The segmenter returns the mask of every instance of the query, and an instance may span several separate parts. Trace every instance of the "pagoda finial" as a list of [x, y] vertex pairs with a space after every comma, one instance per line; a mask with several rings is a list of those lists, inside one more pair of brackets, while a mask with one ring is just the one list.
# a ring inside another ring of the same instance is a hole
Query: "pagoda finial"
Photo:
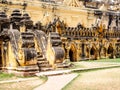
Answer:
[[64, 0], [63, 4], [64, 3], [66, 5], [75, 7], [79, 7], [80, 5], [79, 6], [79, 1], [77, 0]]

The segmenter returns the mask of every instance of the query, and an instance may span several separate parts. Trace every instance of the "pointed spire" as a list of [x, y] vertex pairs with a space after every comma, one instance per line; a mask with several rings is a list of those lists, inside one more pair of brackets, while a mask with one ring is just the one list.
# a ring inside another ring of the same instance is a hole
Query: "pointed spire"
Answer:
[[79, 7], [79, 1], [77, 0], [64, 0], [63, 4], [64, 3], [66, 5], [75, 7]]

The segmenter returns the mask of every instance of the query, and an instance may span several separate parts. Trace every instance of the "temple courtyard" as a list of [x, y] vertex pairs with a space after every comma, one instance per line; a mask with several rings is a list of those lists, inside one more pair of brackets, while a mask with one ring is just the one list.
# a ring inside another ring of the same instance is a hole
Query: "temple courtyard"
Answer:
[[19, 77], [12, 75], [8, 75], [4, 73], [0, 73], [0, 90], [23, 90], [21, 89], [30, 90], [75, 90], [73, 89], [78, 90], [119, 90], [120, 77], [120, 59], [102, 59], [102, 60], [84, 61], [76, 62], [72, 63], [72, 67], [68, 68], [69, 69], [64, 69], [52, 71], [42, 72], [35, 74], [38, 76], [32, 77]]
[[71, 82], [62, 89], [63, 90], [119, 90], [120, 88], [119, 89], [120, 81], [120, 76], [119, 78], [120, 74], [120, 68], [112, 68], [114, 69], [109, 69], [94, 71], [82, 73], [78, 73], [78, 76]]

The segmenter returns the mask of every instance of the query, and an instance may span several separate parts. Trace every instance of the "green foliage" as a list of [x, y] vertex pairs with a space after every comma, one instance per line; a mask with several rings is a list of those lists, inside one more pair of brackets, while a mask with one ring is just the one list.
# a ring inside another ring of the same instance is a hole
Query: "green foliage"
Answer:
[[1, 72], [0, 75], [0, 82], [2, 80], [6, 80], [11, 78], [14, 77], [14, 74], [9, 74]]
[[40, 79], [44, 81], [42, 82], [46, 82], [48, 79], [48, 77], [44, 75], [43, 76], [39, 76]]

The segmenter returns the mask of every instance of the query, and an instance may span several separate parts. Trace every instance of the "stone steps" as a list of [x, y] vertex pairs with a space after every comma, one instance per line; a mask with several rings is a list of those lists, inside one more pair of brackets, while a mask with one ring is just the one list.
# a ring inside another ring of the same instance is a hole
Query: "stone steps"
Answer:
[[50, 62], [46, 60], [43, 56], [44, 55], [42, 55], [39, 53], [38, 52], [37, 58], [37, 62], [39, 69], [39, 71], [48, 71], [53, 70], [52, 66], [48, 63]]
[[49, 64], [49, 62], [45, 60], [46, 61], [38, 61], [39, 64]]

